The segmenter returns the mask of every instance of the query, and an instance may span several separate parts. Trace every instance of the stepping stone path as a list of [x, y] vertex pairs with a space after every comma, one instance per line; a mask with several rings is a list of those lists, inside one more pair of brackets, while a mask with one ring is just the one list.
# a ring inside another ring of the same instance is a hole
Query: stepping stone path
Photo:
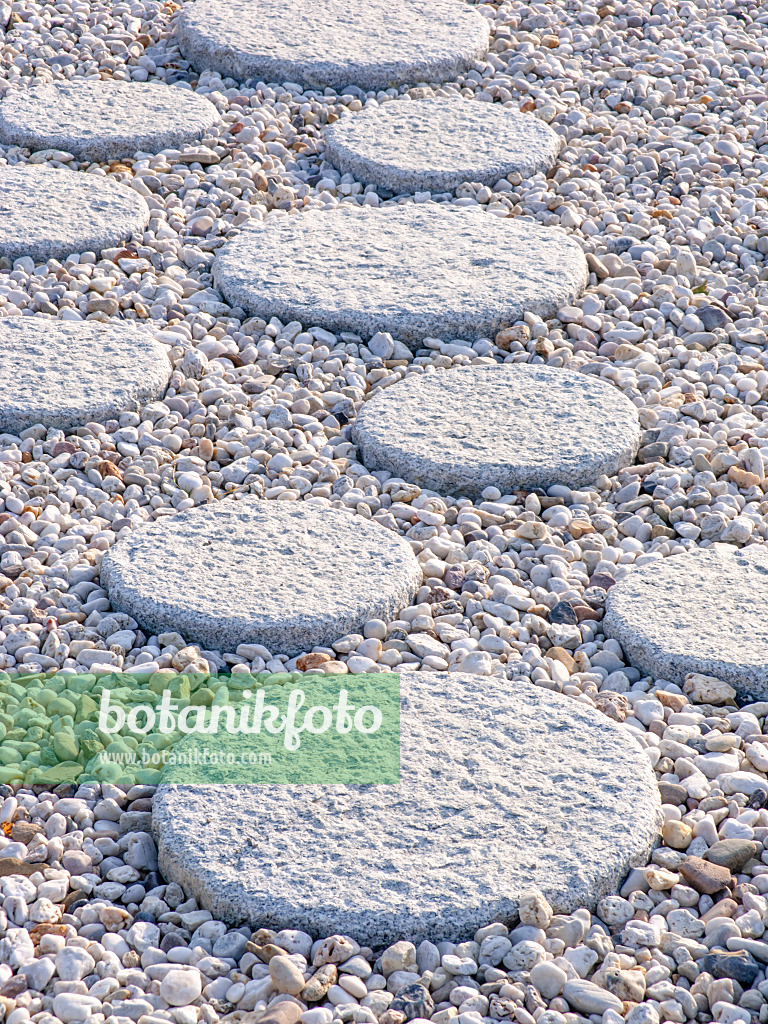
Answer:
[[121, 157], [131, 157], [138, 151], [153, 153], [199, 140], [209, 128], [219, 120], [218, 110], [210, 101], [192, 92], [158, 83], [148, 84], [104, 80], [90, 81], [73, 79], [8, 92], [0, 105], [0, 142], [33, 150], [58, 149], [72, 154], [80, 160], [107, 162]]
[[629, 662], [648, 674], [682, 684], [689, 673], [700, 673], [718, 678], [732, 685], [741, 699], [768, 698], [768, 617], [768, 548], [761, 545], [740, 549], [721, 543], [707, 549], [696, 549], [635, 569], [608, 591], [603, 627], [606, 635], [620, 641]]
[[365, 338], [384, 330], [416, 347], [426, 337], [477, 339], [490, 336], [522, 317], [525, 310], [546, 317], [579, 295], [587, 283], [587, 264], [581, 247], [561, 232], [516, 219], [501, 218], [479, 211], [410, 204], [377, 209], [342, 206], [331, 211], [310, 211], [286, 217], [272, 218], [252, 227], [224, 246], [214, 264], [215, 282], [231, 304], [267, 320], [276, 315], [284, 322], [296, 320], [335, 332], [352, 331]]
[[469, 938], [481, 924], [515, 917], [519, 893], [537, 885], [559, 913], [594, 904], [605, 894], [616, 890], [630, 867], [645, 861], [654, 844], [660, 822], [660, 805], [654, 774], [644, 754], [629, 734], [593, 709], [529, 684], [501, 685], [485, 677], [463, 674], [404, 673], [401, 677], [401, 782], [399, 786], [161, 786], [154, 802], [154, 824], [164, 876], [185, 886], [216, 918], [275, 928], [300, 928], [319, 935], [346, 934], [376, 949], [404, 936], [414, 941]]
[[528, 177], [552, 167], [560, 150], [560, 139], [546, 123], [533, 116], [492, 104], [456, 98], [428, 98], [415, 101], [388, 102], [340, 119], [325, 129], [326, 159], [342, 173], [351, 173], [358, 179], [398, 193], [451, 191], [463, 182], [477, 182], [492, 185], [514, 171]]
[[143, 198], [130, 188], [100, 175], [79, 173], [68, 170], [25, 165], [0, 168], [0, 256], [14, 259], [28, 255], [39, 263], [51, 258], [61, 259], [73, 253], [96, 252], [129, 239], [132, 234], [141, 232], [149, 220], [149, 209]]
[[616, 387], [601, 379], [566, 370], [525, 364], [488, 366], [470, 366], [410, 377], [377, 393], [362, 406], [353, 429], [363, 463], [370, 470], [386, 470], [421, 487], [451, 495], [476, 498], [491, 485], [506, 493], [561, 484], [574, 488], [592, 484], [602, 473], [614, 473], [631, 462], [639, 444], [640, 430], [636, 408]]
[[[359, 630], [371, 618], [392, 619], [401, 608], [409, 604], [422, 580], [421, 570], [408, 542], [381, 526], [340, 510], [315, 508], [305, 503], [272, 502], [250, 497], [200, 506], [139, 529], [110, 550], [101, 564], [101, 579], [113, 607], [134, 617], [148, 634], [177, 630], [188, 640], [208, 649], [233, 650], [241, 643], [263, 644], [271, 651], [293, 655]], [[246, 469], [253, 473], [260, 463], [248, 458]]]
[[24, 316], [0, 318], [0, 432], [18, 434], [36, 423], [68, 431], [92, 421], [103, 422], [164, 395], [172, 370], [166, 348], [154, 338], [148, 329], [120, 323], [72, 322]]
[[374, 91], [413, 82], [443, 82], [471, 68], [487, 51], [489, 40], [488, 21], [461, 0], [431, 0], [426, 6], [419, 0], [359, 0], [341, 6], [337, 0], [307, 0], [286, 7], [284, 0], [198, 0], [182, 13], [176, 34], [182, 53], [198, 71], [210, 69], [232, 78], [295, 83], [341, 91], [348, 86]]

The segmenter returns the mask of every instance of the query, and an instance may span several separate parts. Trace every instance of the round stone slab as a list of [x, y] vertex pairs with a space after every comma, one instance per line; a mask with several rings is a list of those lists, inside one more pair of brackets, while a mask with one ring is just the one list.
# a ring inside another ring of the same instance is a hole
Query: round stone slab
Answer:
[[552, 167], [560, 150], [560, 139], [547, 124], [533, 116], [493, 104], [456, 98], [426, 98], [414, 101], [388, 102], [340, 119], [325, 129], [326, 159], [342, 173], [351, 172], [357, 179], [400, 193], [449, 191], [466, 181], [494, 184], [513, 171], [527, 177]]
[[0, 256], [14, 259], [27, 255], [38, 261], [65, 257], [73, 253], [97, 252], [129, 239], [131, 235], [142, 231], [149, 219], [149, 209], [143, 198], [130, 188], [99, 175], [27, 165], [0, 168]]
[[153, 803], [153, 821], [164, 877], [182, 883], [214, 917], [258, 927], [307, 929], [312, 935], [346, 934], [376, 949], [401, 938], [457, 941], [468, 938], [484, 923], [515, 918], [520, 894], [534, 885], [542, 890], [558, 913], [594, 905], [603, 895], [615, 891], [630, 868], [644, 862], [655, 842], [660, 822], [660, 802], [651, 765], [629, 734], [592, 708], [528, 684], [501, 687], [486, 677], [456, 673], [402, 673], [400, 785], [357, 785], [161, 786]]
[[576, 488], [593, 483], [602, 473], [611, 474], [633, 461], [641, 432], [635, 407], [616, 387], [601, 379], [566, 370], [524, 364], [466, 367], [413, 376], [378, 392], [362, 406], [353, 429], [363, 462], [369, 470], [386, 470], [415, 484], [445, 494], [477, 498], [486, 487], [495, 486], [505, 493], [560, 484]]
[[232, 651], [241, 643], [261, 643], [273, 653], [296, 655], [316, 645], [326, 645], [345, 634], [360, 631], [369, 618], [391, 619], [411, 600], [423, 578], [409, 543], [380, 525], [339, 510], [317, 508], [304, 503], [272, 502], [251, 497], [198, 507], [140, 528], [112, 548], [102, 562], [101, 578], [114, 608], [135, 617], [146, 632], [178, 631], [188, 640], [209, 649]]
[[632, 571], [608, 591], [603, 625], [605, 634], [620, 641], [629, 663], [654, 676], [682, 684], [689, 673], [700, 673], [719, 678], [734, 686], [740, 699], [768, 698], [768, 621], [765, 610], [768, 603], [768, 548], [761, 544], [739, 549], [722, 543], [669, 557]]
[[31, 317], [7, 317], [0, 320], [0, 431], [16, 434], [37, 423], [68, 431], [91, 421], [102, 422], [161, 397], [165, 393], [172, 370], [166, 348], [145, 328], [122, 323], [72, 322]]
[[0, 105], [0, 140], [3, 144], [27, 147], [32, 150], [57, 149], [71, 153], [80, 160], [105, 161], [132, 156], [139, 150], [153, 153], [199, 140], [219, 118], [217, 109], [210, 101], [192, 92], [158, 83], [142, 83], [75, 79], [71, 81], [61, 81], [9, 92]]
[[310, 87], [341, 89], [351, 85], [367, 90], [379, 90], [406, 83], [446, 81], [467, 70], [488, 51], [489, 35], [488, 21], [461, 0], [431, 0], [427, 7], [419, 0], [361, 0], [341, 4], [336, 0], [303, 0], [287, 9], [284, 0], [198, 0], [182, 13], [176, 34], [183, 54], [199, 72], [208, 68], [239, 80], [258, 79], [268, 82], [294, 82]]
[[251, 227], [223, 247], [214, 265], [215, 282], [231, 304], [268, 320], [273, 316], [337, 332], [351, 331], [365, 338], [383, 330], [415, 346], [426, 337], [477, 339], [490, 336], [519, 319], [526, 310], [544, 317], [576, 299], [587, 283], [587, 264], [580, 246], [563, 233], [518, 219], [501, 219], [478, 210], [445, 209], [435, 204], [410, 204], [377, 210], [344, 205], [330, 211], [314, 210], [272, 219]]

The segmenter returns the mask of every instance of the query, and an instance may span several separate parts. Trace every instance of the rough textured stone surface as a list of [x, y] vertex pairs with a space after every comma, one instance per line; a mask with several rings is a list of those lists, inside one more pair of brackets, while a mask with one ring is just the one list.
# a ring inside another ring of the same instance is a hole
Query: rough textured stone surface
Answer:
[[413, 345], [428, 337], [475, 339], [491, 337], [529, 311], [546, 317], [581, 294], [587, 279], [586, 259], [579, 245], [560, 232], [516, 219], [501, 219], [478, 210], [445, 209], [436, 204], [410, 204], [377, 210], [346, 206], [329, 211], [309, 211], [289, 217], [271, 218], [246, 230], [222, 249], [214, 265], [215, 281], [230, 302], [256, 316], [294, 320], [335, 331], [352, 331], [365, 338], [384, 330]]
[[515, 917], [519, 894], [533, 885], [540, 887], [558, 913], [593, 905], [605, 894], [616, 890], [629, 867], [645, 862], [659, 828], [660, 805], [652, 769], [632, 736], [594, 710], [529, 684], [501, 686], [485, 677], [462, 674], [404, 673], [401, 677], [401, 782], [399, 786], [162, 786], [153, 804], [153, 820], [164, 876], [181, 883], [217, 917], [258, 926], [303, 928], [316, 935], [347, 934], [375, 948], [404, 937], [414, 941], [467, 938], [483, 923]]
[[0, 432], [18, 433], [37, 423], [69, 431], [90, 421], [103, 421], [163, 396], [172, 370], [165, 347], [154, 339], [149, 329], [121, 323], [71, 322], [31, 317], [7, 317], [0, 320]]
[[560, 149], [559, 137], [546, 123], [533, 116], [490, 103], [435, 97], [412, 101], [388, 102], [340, 119], [325, 129], [326, 157], [339, 171], [352, 173], [357, 179], [400, 193], [424, 191], [441, 192], [452, 190], [465, 181], [493, 184], [514, 171], [528, 177], [553, 165]]
[[695, 672], [716, 677], [731, 684], [740, 698], [768, 697], [768, 616], [768, 549], [761, 545], [740, 549], [719, 543], [708, 549], [700, 549], [663, 559], [633, 571], [608, 591], [603, 625], [606, 635], [620, 641], [630, 663], [653, 675], [682, 684], [686, 674]]
[[340, 91], [351, 84], [366, 90], [379, 90], [405, 83], [445, 81], [468, 69], [487, 52], [489, 33], [487, 20], [461, 0], [430, 0], [428, 7], [418, 0], [358, 0], [354, 3], [340, 3], [336, 0], [199, 0], [182, 14], [176, 34], [183, 54], [199, 72], [208, 68], [241, 80], [251, 78], [271, 82], [297, 82], [309, 87], [330, 87]]
[[414, 375], [377, 393], [361, 407], [353, 430], [363, 463], [370, 469], [384, 469], [422, 487], [456, 496], [478, 497], [486, 487], [496, 486], [504, 493], [562, 484], [576, 488], [593, 482], [602, 473], [611, 474], [631, 462], [638, 445], [640, 431], [636, 408], [619, 390], [606, 381], [567, 370], [523, 364], [463, 367], [425, 375]]
[[149, 219], [149, 209], [143, 199], [129, 187], [97, 175], [36, 166], [0, 167], [0, 256], [16, 259], [28, 255], [37, 261], [65, 257], [72, 253], [95, 252], [129, 239], [134, 232], [142, 231]]
[[241, 643], [261, 643], [273, 653], [296, 654], [360, 629], [369, 618], [391, 619], [412, 598], [423, 577], [409, 544], [382, 526], [340, 510], [315, 508], [303, 503], [270, 502], [250, 497], [198, 507], [140, 528], [113, 547], [102, 562], [101, 577], [114, 608], [129, 613], [151, 634], [176, 629], [188, 640], [209, 649], [232, 650]]
[[73, 154], [80, 160], [103, 161], [132, 156], [138, 150], [154, 153], [198, 140], [219, 118], [218, 111], [210, 101], [192, 92], [158, 83], [134, 83], [102, 80], [90, 81], [76, 78], [8, 92], [0, 105], [0, 140], [3, 144], [28, 147], [33, 150], [60, 149]]

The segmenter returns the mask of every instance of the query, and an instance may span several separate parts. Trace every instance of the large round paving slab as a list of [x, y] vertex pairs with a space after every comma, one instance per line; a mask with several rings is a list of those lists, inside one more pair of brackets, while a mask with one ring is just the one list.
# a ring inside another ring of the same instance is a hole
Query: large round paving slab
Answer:
[[487, 51], [489, 39], [488, 21], [461, 0], [431, 0], [426, 6], [419, 0], [357, 0], [353, 3], [325, 0], [196, 0], [181, 16], [176, 35], [183, 54], [198, 71], [210, 69], [239, 80], [252, 79], [281, 83], [299, 83], [310, 88], [330, 88], [341, 90], [350, 85], [367, 90], [380, 90], [406, 83], [445, 81], [472, 67]]
[[566, 370], [523, 364], [463, 367], [413, 376], [378, 392], [362, 406], [353, 428], [362, 463], [370, 470], [386, 470], [415, 484], [445, 494], [477, 498], [486, 487], [497, 487], [504, 493], [559, 484], [576, 488], [593, 483], [602, 473], [611, 474], [632, 461], [639, 443], [640, 429], [636, 407], [615, 387], [601, 379]]
[[0, 431], [16, 434], [37, 423], [69, 431], [88, 422], [102, 422], [161, 397], [165, 393], [172, 370], [166, 348], [154, 338], [148, 328], [119, 323], [71, 322], [21, 316], [0, 319]]
[[445, 209], [437, 204], [410, 204], [379, 209], [344, 206], [328, 211], [314, 210], [272, 219], [249, 228], [223, 247], [214, 265], [215, 281], [230, 303], [268, 320], [273, 316], [337, 332], [352, 331], [365, 338], [383, 330], [415, 346], [426, 337], [477, 339], [492, 336], [528, 311], [545, 317], [577, 298], [587, 283], [587, 265], [581, 246], [561, 232], [518, 219], [501, 219], [478, 210]]
[[314, 935], [346, 934], [375, 949], [398, 939], [468, 939], [481, 924], [515, 917], [520, 893], [534, 886], [542, 890], [558, 913], [594, 905], [603, 895], [615, 891], [630, 868], [646, 861], [659, 829], [660, 805], [653, 771], [633, 737], [592, 708], [528, 684], [505, 687], [485, 677], [455, 673], [404, 673], [401, 677], [400, 785], [163, 785], [152, 806], [163, 874], [189, 891], [217, 918], [258, 927], [305, 929]]
[[200, 506], [140, 528], [112, 548], [102, 562], [101, 578], [113, 607], [134, 617], [148, 634], [176, 630], [188, 640], [209, 649], [232, 651], [241, 643], [261, 643], [273, 653], [295, 655], [359, 630], [371, 618], [390, 619], [411, 600], [423, 578], [409, 543], [380, 525], [340, 510], [313, 507], [304, 503], [272, 502], [251, 497]]
[[131, 235], [142, 231], [149, 219], [149, 209], [143, 198], [130, 188], [100, 175], [28, 165], [0, 168], [0, 256], [15, 259], [27, 255], [38, 261], [65, 257], [73, 253], [97, 252], [129, 239]]
[[688, 673], [701, 673], [719, 678], [734, 686], [740, 699], [768, 698], [768, 616], [768, 548], [762, 544], [740, 549], [723, 543], [673, 556], [632, 571], [608, 591], [603, 627], [606, 635], [619, 640], [630, 663], [655, 677], [683, 683]]
[[210, 101], [192, 92], [163, 84], [75, 79], [38, 85], [31, 88], [8, 92], [0, 105], [0, 140], [3, 144], [26, 147], [32, 150], [57, 149], [71, 153], [80, 160], [103, 161], [132, 156], [138, 151], [155, 152], [199, 140], [219, 118], [218, 110]]
[[388, 102], [342, 118], [325, 129], [326, 159], [342, 173], [351, 172], [357, 179], [400, 193], [427, 191], [440, 192], [452, 190], [465, 181], [493, 184], [514, 171], [528, 177], [552, 167], [560, 150], [560, 139], [546, 123], [532, 116], [494, 104], [451, 98], [436, 98]]

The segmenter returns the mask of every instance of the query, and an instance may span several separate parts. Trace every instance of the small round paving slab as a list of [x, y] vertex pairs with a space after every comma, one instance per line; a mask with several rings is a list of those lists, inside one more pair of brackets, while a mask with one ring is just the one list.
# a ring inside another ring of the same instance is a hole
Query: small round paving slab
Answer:
[[604, 634], [619, 641], [629, 662], [649, 675], [682, 684], [689, 673], [700, 673], [723, 680], [734, 687], [740, 700], [768, 698], [768, 617], [768, 547], [759, 544], [740, 549], [723, 543], [695, 550], [663, 559], [631, 571], [607, 592]]
[[177, 34], [180, 50], [198, 72], [208, 69], [239, 80], [254, 79], [270, 82], [303, 84], [307, 88], [331, 88], [339, 91], [350, 85], [366, 90], [380, 90], [407, 83], [446, 81], [471, 68], [487, 51], [489, 40], [488, 21], [461, 0], [431, 0], [427, 7], [419, 0], [361, 0], [341, 4], [336, 0], [304, 0], [288, 9], [282, 0], [198, 0], [181, 14]]
[[27, 255], [40, 262], [53, 258], [64, 258], [73, 253], [96, 252], [130, 239], [132, 234], [142, 232], [149, 219], [150, 211], [143, 198], [130, 188], [100, 175], [36, 166], [0, 167], [0, 256], [15, 259]]
[[18, 433], [40, 423], [67, 431], [90, 422], [103, 422], [161, 397], [165, 393], [172, 370], [166, 348], [154, 338], [148, 328], [118, 323], [76, 322], [21, 316], [0, 319], [0, 432]]
[[399, 193], [451, 191], [463, 182], [494, 184], [514, 171], [527, 178], [553, 166], [560, 149], [560, 139], [546, 123], [533, 116], [493, 104], [462, 99], [434, 97], [412, 101], [388, 102], [342, 118], [325, 129], [326, 159], [340, 172], [353, 174], [357, 179]]
[[561, 232], [518, 219], [500, 218], [476, 209], [446, 209], [431, 203], [387, 207], [381, 210], [345, 205], [330, 211], [315, 210], [267, 220], [244, 231], [221, 249], [214, 265], [215, 282], [231, 304], [269, 321], [272, 316], [338, 332], [351, 331], [367, 339], [382, 330], [415, 347], [426, 337], [477, 339], [491, 337], [529, 311], [545, 318], [575, 299], [587, 284], [587, 265], [581, 246]]
[[76, 79], [39, 85], [28, 89], [8, 92], [0, 105], [0, 142], [33, 150], [58, 149], [72, 154], [80, 160], [105, 161], [132, 156], [138, 151], [154, 153], [201, 139], [206, 131], [219, 120], [218, 110], [210, 101], [192, 92], [163, 84]]
[[241, 643], [263, 644], [274, 654], [294, 655], [331, 642], [348, 633], [361, 631], [365, 622], [372, 618], [391, 619], [411, 600], [423, 578], [409, 543], [384, 527], [340, 510], [313, 507], [303, 502], [272, 502], [250, 497], [197, 507], [143, 527], [114, 546], [102, 561], [101, 580], [115, 609], [132, 615], [149, 634], [173, 630], [206, 649], [232, 651]]
[[640, 430], [636, 408], [616, 387], [601, 379], [567, 370], [523, 364], [490, 366], [468, 366], [409, 377], [378, 392], [362, 406], [353, 428], [362, 463], [370, 470], [382, 470], [439, 493], [477, 498], [486, 487], [498, 487], [503, 493], [562, 485], [576, 488], [593, 483], [602, 473], [611, 474], [632, 462], [639, 444]]
[[345, 934], [376, 949], [402, 938], [459, 941], [490, 921], [516, 919], [519, 895], [537, 886], [560, 914], [594, 904], [604, 895], [616, 891], [630, 868], [646, 861], [660, 826], [660, 803], [653, 770], [632, 736], [594, 709], [528, 684], [501, 685], [486, 677], [457, 673], [402, 673], [400, 785], [161, 785], [153, 804], [153, 823], [164, 877], [182, 884], [215, 918], [258, 927], [305, 929], [314, 935]]

